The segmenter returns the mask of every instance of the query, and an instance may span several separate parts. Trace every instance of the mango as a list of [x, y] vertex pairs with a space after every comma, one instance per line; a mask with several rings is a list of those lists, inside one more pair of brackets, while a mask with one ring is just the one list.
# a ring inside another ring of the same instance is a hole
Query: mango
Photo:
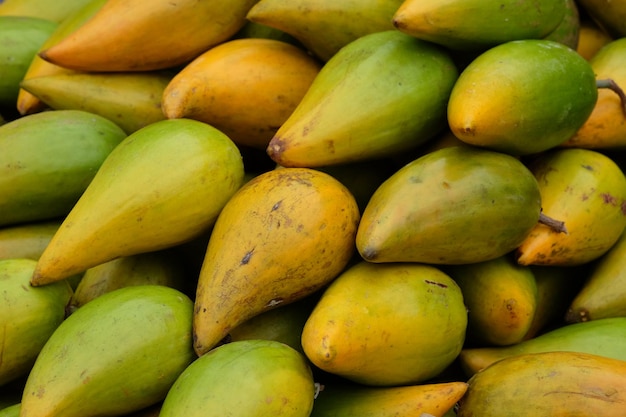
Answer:
[[449, 94], [458, 75], [458, 71], [446, 49], [428, 42], [422, 41], [397, 31], [391, 30], [366, 35], [345, 46], [324, 65], [295, 109], [270, 140], [266, 150], [271, 159], [281, 166], [313, 168], [383, 158], [416, 148], [438, 134], [446, 126], [445, 109]]
[[398, 170], [379, 186], [370, 199], [362, 215], [356, 238], [357, 251], [368, 262], [420, 262], [434, 264], [466, 264], [494, 259], [515, 249], [539, 221], [541, 206], [539, 187], [531, 171], [517, 159], [507, 154], [473, 147], [451, 146], [428, 153], [412, 161]]
[[304, 356], [290, 347], [279, 342], [259, 339], [232, 342], [217, 347], [198, 358], [183, 371], [169, 391], [162, 405], [159, 417], [185, 416], [190, 417], [228, 416], [253, 417], [279, 416], [292, 417], [308, 417], [313, 406], [315, 387], [311, 369]]
[[434, 266], [416, 263], [399, 263], [377, 264], [361, 261], [341, 273], [324, 291], [305, 324], [302, 333], [302, 346], [307, 357], [317, 368], [357, 383], [372, 386], [395, 386], [422, 383], [437, 376], [456, 359], [464, 343], [467, 325], [467, 313], [461, 290], [452, 278]]
[[201, 235], [212, 227], [221, 209], [243, 182], [244, 171], [241, 154], [235, 144], [219, 130], [202, 122], [188, 119], [176, 119], [155, 122], [131, 134], [113, 150], [102, 164], [84, 192], [68, 214], [39, 259], [37, 268], [31, 280], [32, 285], [42, 285], [62, 279], [118, 257], [164, 249], [186, 242]]
[[501, 44], [486, 51], [474, 59], [461, 73], [450, 95], [447, 112], [450, 127], [455, 136], [469, 144], [515, 155], [525, 155], [537, 153], [553, 148], [563, 143], [573, 136], [593, 111], [598, 95], [594, 71], [589, 62], [570, 48], [558, 42], [542, 39], [525, 39]]
[[73, 313], [57, 328], [41, 350], [28, 376], [22, 398], [20, 416], [25, 417], [82, 417], [108, 415], [121, 415], [142, 409], [163, 400], [177, 378], [196, 357], [192, 348], [192, 321], [193, 303], [188, 297], [173, 288], [157, 285], [142, 285], [122, 288], [100, 296]]

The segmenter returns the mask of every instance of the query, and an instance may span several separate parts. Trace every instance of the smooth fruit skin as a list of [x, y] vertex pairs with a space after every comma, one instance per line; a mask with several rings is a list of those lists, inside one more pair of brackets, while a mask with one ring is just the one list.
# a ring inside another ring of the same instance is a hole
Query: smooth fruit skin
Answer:
[[460, 75], [450, 95], [447, 112], [449, 125], [455, 136], [467, 143], [515, 155], [527, 155], [541, 152], [557, 146], [568, 140], [583, 124], [594, 108], [598, 94], [595, 75], [590, 63], [569, 47], [555, 41], [527, 39], [504, 43], [485, 51], [469, 63]]
[[458, 71], [447, 51], [435, 45], [392, 30], [365, 35], [345, 46], [325, 64], [294, 111], [278, 130], [267, 147], [267, 153], [278, 165], [289, 167], [320, 167], [385, 157], [416, 148], [445, 128], [445, 109], [449, 94], [458, 75]]
[[578, 0], [578, 2], [581, 7], [589, 16], [613, 38], [617, 39], [626, 36], [626, 5], [622, 2], [609, 2], [601, 0]]
[[186, 242], [204, 233], [211, 228], [222, 208], [243, 182], [243, 160], [236, 145], [222, 132], [202, 122], [186, 119], [155, 122], [131, 134], [111, 152], [70, 212], [39, 259], [37, 268], [31, 281], [32, 285], [44, 285], [88, 269], [118, 257], [164, 249]]
[[259, 0], [249, 11], [246, 17], [250, 21], [284, 31], [296, 39], [316, 57], [326, 62], [343, 47], [362, 36], [369, 34], [394, 29], [390, 19], [403, 0], [343, 0], [339, 2], [332, 0]]
[[76, 110], [63, 110], [38, 113], [19, 118], [0, 126], [0, 225], [5, 226], [54, 219], [67, 215], [85, 190], [104, 161], [117, 146], [127, 135], [119, 126], [104, 117], [88, 112]]
[[460, 50], [483, 50], [510, 41], [525, 39], [538, 39], [547, 35], [558, 26], [566, 13], [566, 2], [562, 0], [543, 0], [523, 3], [513, 0], [498, 1], [494, 0], [405, 0], [394, 14], [393, 23], [396, 28], [415, 37], [443, 45], [449, 48]]
[[459, 356], [459, 363], [467, 375], [471, 376], [482, 369], [501, 359], [522, 354], [552, 351], [571, 351], [589, 353], [626, 361], [626, 317], [616, 317], [564, 325], [543, 333], [532, 338], [510, 346], [492, 347], [464, 348]]
[[460, 288], [451, 278], [436, 267], [415, 263], [375, 264], [362, 261], [344, 271], [327, 287], [304, 325], [301, 339], [305, 354], [314, 365], [324, 371], [361, 384], [372, 386], [394, 386], [421, 383], [435, 377], [455, 360], [464, 342], [467, 323], [467, 313]]
[[65, 308], [72, 295], [72, 290], [66, 281], [59, 282], [44, 288], [33, 288], [28, 283], [36, 265], [36, 261], [32, 259], [20, 258], [0, 260], [0, 294], [2, 294], [2, 303], [0, 303], [0, 344], [1, 348], [0, 375], [0, 387], [9, 382], [27, 375], [44, 345], [65, 318]]
[[0, 106], [13, 108], [15, 106], [19, 90], [19, 84], [27, 71], [31, 61], [47, 38], [52, 34], [57, 27], [57, 23], [45, 19], [25, 16], [0, 16], [0, 61]]
[[87, 22], [75, 31], [54, 45], [38, 53], [42, 58], [56, 65], [80, 71], [147, 71], [170, 68], [185, 64], [211, 47], [227, 40], [244, 26], [246, 13], [257, 0], [230, 0], [208, 1], [182, 0], [174, 3], [169, 1], [152, 1], [148, 3], [141, 0], [110, 0]]
[[0, 16], [26, 16], [49, 20], [58, 23], [60, 23], [73, 13], [92, 0], [68, 0], [58, 3], [54, 3], [47, 0], [3, 0], [0, 4]]
[[537, 286], [533, 272], [527, 267], [518, 265], [508, 254], [489, 261], [443, 268], [455, 281], [460, 287], [464, 297], [464, 302], [468, 309], [468, 326], [466, 340], [469, 344], [484, 346], [502, 346], [514, 344], [520, 342], [528, 332], [536, 312], [538, 299]]
[[540, 214], [541, 204], [538, 185], [532, 173], [517, 159], [507, 154], [462, 146], [453, 146], [425, 154], [401, 168], [378, 187], [364, 210], [356, 238], [357, 249], [364, 259], [371, 262], [421, 262], [435, 264], [466, 264], [494, 259], [516, 248], [537, 223]]
[[53, 219], [53, 220], [20, 224], [13, 226], [7, 226], [0, 228], [0, 259], [7, 259], [24, 258], [37, 260], [49, 242], [60, 226], [62, 219]]
[[265, 172], [247, 182], [224, 206], [212, 230], [198, 281], [195, 301], [194, 336], [196, 352], [200, 355], [211, 349], [234, 328], [248, 319], [278, 306], [290, 303], [313, 293], [323, 287], [342, 271], [354, 254], [354, 238], [360, 215], [356, 201], [344, 185], [328, 174], [308, 168], [281, 168]]
[[567, 233], [560, 233], [542, 224], [537, 224], [516, 250], [517, 262], [523, 265], [546, 265], [569, 266], [582, 265], [598, 258], [608, 251], [619, 238], [626, 225], [626, 178], [618, 165], [606, 155], [596, 151], [580, 148], [559, 148], [541, 154], [526, 163], [537, 179], [540, 189], [543, 213], [552, 218], [564, 222]]
[[557, 351], [522, 355], [502, 360], [474, 375], [468, 382], [469, 387], [465, 396], [460, 401], [456, 417], [501, 417], [504, 409], [509, 417], [535, 417], [540, 416], [563, 417], [617, 417], [623, 415], [626, 404], [626, 361], [603, 357], [586, 353]]
[[451, 410], [467, 391], [468, 384], [459, 380], [450, 382], [432, 383], [393, 387], [368, 387], [357, 384], [325, 384], [315, 400], [311, 417], [372, 417], [381, 416], [410, 417], [426, 415], [436, 417], [442, 417]]
[[185, 416], [190, 417], [220, 417], [224, 416], [241, 417], [309, 417], [313, 405], [315, 390], [313, 376], [309, 364], [301, 354], [289, 346], [275, 341], [257, 339], [232, 342], [219, 346], [203, 355], [193, 362], [180, 376], [169, 391], [163, 403], [159, 417]]
[[192, 348], [191, 324], [193, 303], [187, 296], [172, 288], [155, 285], [145, 285], [122, 288], [101, 296], [72, 313], [57, 329], [44, 346], [27, 378], [21, 403], [20, 417], [83, 417], [109, 415], [123, 415], [149, 406], [163, 400], [174, 381], [196, 357]]
[[618, 241], [613, 245], [609, 251], [594, 264], [591, 272], [569, 305], [565, 319], [568, 323], [579, 322], [604, 318], [626, 316], [626, 270], [624, 266], [626, 261], [626, 233], [623, 233]]
[[[599, 89], [598, 94], [598, 99], [592, 112], [577, 132], [562, 145], [568, 147], [577, 147], [589, 149], [622, 149], [626, 147], [626, 117], [623, 104], [620, 98], [615, 92], [608, 89]], [[609, 41], [589, 59], [590, 64], [596, 74], [596, 79], [611, 79], [622, 88], [626, 88], [626, 38]]]
[[265, 149], [273, 136], [299, 103], [320, 70], [322, 64], [302, 48], [280, 40], [253, 38], [231, 40], [209, 49], [178, 72], [168, 84], [162, 95], [162, 113], [169, 118], [189, 118], [203, 121], [221, 130], [239, 145]]

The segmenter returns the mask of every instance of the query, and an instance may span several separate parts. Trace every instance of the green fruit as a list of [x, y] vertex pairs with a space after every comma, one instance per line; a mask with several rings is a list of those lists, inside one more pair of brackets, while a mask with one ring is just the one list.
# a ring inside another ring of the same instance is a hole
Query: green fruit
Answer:
[[436, 376], [454, 361], [461, 349], [464, 342], [467, 323], [467, 313], [460, 288], [448, 275], [433, 266], [413, 263], [377, 264], [362, 261], [349, 268], [336, 278], [324, 292], [305, 324], [302, 333], [302, 344], [305, 354], [314, 365], [324, 371], [363, 384], [373, 386], [393, 386], [420, 383]]
[[573, 351], [593, 354], [622, 360], [626, 360], [626, 317], [600, 319], [561, 326], [549, 331], [511, 346], [497, 347], [467, 348], [462, 351], [459, 356], [459, 363], [469, 377], [484, 368], [501, 359], [522, 354], [546, 352], [551, 351]]
[[316, 167], [383, 158], [417, 147], [436, 135], [446, 126], [446, 105], [450, 91], [458, 75], [458, 71], [447, 51], [441, 47], [393, 30], [366, 35], [345, 46], [326, 63], [297, 107], [272, 138], [267, 149], [269, 156], [279, 165], [287, 167]]
[[0, 259], [0, 295], [2, 299], [0, 306], [0, 359], [0, 386], [25, 375], [29, 372], [45, 343], [65, 318], [65, 308], [72, 294], [72, 289], [67, 281], [61, 281], [52, 285], [40, 288], [30, 287], [29, 282], [36, 265], [36, 260], [25, 259]]
[[22, 399], [21, 417], [82, 417], [126, 414], [149, 406], [163, 400], [171, 386], [183, 370], [197, 357], [192, 347], [192, 317], [193, 303], [187, 296], [170, 287], [145, 285], [122, 288], [100, 296], [74, 312], [57, 329], [42, 349], [27, 379]]
[[589, 62], [574, 50], [558, 42], [547, 40], [526, 39], [501, 44], [486, 51], [470, 62], [460, 75], [450, 95], [448, 105], [448, 119], [452, 132], [461, 140], [469, 144], [516, 155], [524, 155], [538, 153], [557, 146], [569, 139], [582, 126], [593, 110], [598, 96], [595, 74]]
[[46, 19], [24, 16], [0, 16], [0, 106], [15, 107], [20, 87], [19, 85], [32, 61], [41, 46], [57, 27], [57, 23]]
[[22, 117], [0, 126], [0, 226], [12, 225], [56, 218], [66, 216], [87, 187], [103, 162], [111, 152], [126, 136], [121, 128], [106, 118], [88, 112], [72, 110], [40, 112]]
[[404, 166], [385, 181], [374, 193], [363, 213], [356, 237], [357, 249], [364, 259], [371, 262], [421, 262], [433, 264], [466, 264], [494, 259], [515, 249], [537, 223], [540, 216], [541, 204], [538, 184], [533, 175], [518, 159], [503, 153], [470, 147], [455, 146], [437, 150], [422, 156]]
[[189, 417], [257, 417], [275, 416], [294, 417], [308, 417], [312, 409], [315, 391], [315, 386], [310, 368], [304, 357], [294, 349], [280, 342], [265, 340], [245, 340], [225, 344], [208, 351], [187, 367], [170, 389], [163, 403], [159, 416], [164, 417], [182, 416]]

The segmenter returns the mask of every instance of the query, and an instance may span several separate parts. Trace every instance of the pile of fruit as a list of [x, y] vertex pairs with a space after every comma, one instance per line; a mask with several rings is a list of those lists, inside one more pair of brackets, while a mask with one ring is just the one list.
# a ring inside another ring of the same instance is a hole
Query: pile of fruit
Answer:
[[3, 0], [0, 11], [0, 417], [205, 416], [365, 417], [624, 416], [626, 409], [626, 113], [626, 2], [591, 0], [338, 0], [216, 0], [212, 1], [68, 0]]

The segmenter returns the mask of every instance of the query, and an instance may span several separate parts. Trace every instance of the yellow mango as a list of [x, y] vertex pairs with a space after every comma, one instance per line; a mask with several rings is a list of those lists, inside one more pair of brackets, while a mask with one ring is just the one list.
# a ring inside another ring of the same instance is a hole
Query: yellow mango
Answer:
[[354, 240], [360, 215], [355, 199], [344, 185], [328, 174], [308, 168], [280, 168], [260, 174], [243, 185], [223, 207], [213, 227], [200, 273], [196, 292], [194, 322], [195, 351], [200, 355], [215, 347], [232, 329], [258, 314], [305, 297], [323, 287], [341, 272], [355, 253]]
[[606, 155], [589, 149], [569, 148], [558, 148], [538, 155], [527, 163], [536, 178], [539, 185], [543, 211], [547, 216], [564, 222], [566, 233], [559, 232], [540, 223], [535, 226], [516, 249], [517, 262], [523, 265], [555, 265], [568, 266], [581, 265], [596, 259], [608, 251], [619, 238], [626, 226], [626, 178], [617, 164]]
[[373, 386], [393, 386], [420, 383], [437, 376], [456, 359], [464, 342], [467, 323], [467, 313], [461, 290], [452, 278], [434, 266], [416, 263], [400, 263], [376, 264], [362, 261], [347, 269], [326, 288], [305, 324], [302, 333], [302, 344], [305, 354], [313, 364], [322, 370], [358, 383]]
[[163, 92], [162, 107], [164, 115], [169, 118], [189, 118], [209, 123], [224, 132], [237, 144], [265, 149], [275, 133], [297, 106], [321, 68], [321, 63], [301, 48], [289, 43], [273, 39], [246, 38], [232, 40], [211, 48], [188, 64], [172, 79]]
[[604, 46], [614, 39], [603, 29], [596, 24], [592, 19], [585, 18], [581, 19], [579, 31], [579, 41], [576, 49], [578, 53], [586, 59], [589, 60]]

